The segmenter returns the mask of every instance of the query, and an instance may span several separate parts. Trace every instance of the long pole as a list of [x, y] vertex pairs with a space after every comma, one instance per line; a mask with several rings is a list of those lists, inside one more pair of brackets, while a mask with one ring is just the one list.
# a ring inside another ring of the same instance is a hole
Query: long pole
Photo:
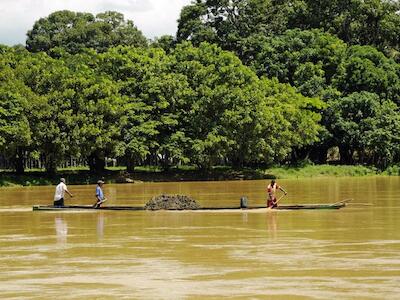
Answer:
[[[286, 193], [282, 195], [275, 203], [275, 205], [284, 197], [288, 194]], [[271, 210], [274, 208], [272, 207], [268, 207], [266, 208]]]
[[349, 202], [353, 200], [351, 197], [350, 199], [346, 199], [332, 204], [330, 205], [332, 206], [340, 204]]

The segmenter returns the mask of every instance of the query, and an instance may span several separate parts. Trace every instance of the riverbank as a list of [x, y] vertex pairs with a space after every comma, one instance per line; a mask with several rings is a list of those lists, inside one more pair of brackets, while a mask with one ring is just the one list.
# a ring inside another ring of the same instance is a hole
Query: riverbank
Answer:
[[396, 176], [400, 175], [400, 168], [396, 166], [389, 168], [383, 172], [371, 167], [361, 166], [307, 165], [305, 166], [284, 166], [269, 168], [250, 168], [234, 169], [227, 167], [215, 167], [210, 170], [206, 171], [199, 170], [193, 167], [185, 167], [163, 171], [157, 168], [151, 167], [145, 167], [139, 168], [133, 173], [127, 173], [124, 168], [118, 168], [108, 169], [103, 173], [98, 175], [92, 174], [86, 169], [60, 169], [56, 175], [49, 176], [44, 171], [29, 170], [23, 175], [17, 175], [11, 172], [0, 172], [0, 187], [23, 186], [53, 185], [57, 183], [60, 177], [65, 177], [68, 184], [95, 184], [100, 178], [108, 183], [127, 183], [150, 182], [196, 181], [250, 180], [279, 178], [280, 179], [317, 177], [341, 177], [348, 176], [352, 177], [367, 176], [385, 176], [392, 175]]

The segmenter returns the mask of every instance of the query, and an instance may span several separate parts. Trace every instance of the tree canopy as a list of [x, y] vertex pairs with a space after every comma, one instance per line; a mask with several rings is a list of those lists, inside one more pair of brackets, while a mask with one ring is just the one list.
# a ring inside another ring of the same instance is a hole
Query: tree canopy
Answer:
[[13, 162], [17, 172], [23, 172], [23, 160], [27, 157], [42, 158], [48, 172], [54, 172], [59, 164], [71, 157], [85, 160], [93, 172], [103, 170], [106, 157], [116, 158], [131, 171], [138, 165], [157, 164], [166, 169], [182, 164], [192, 164], [204, 169], [220, 164], [241, 167], [296, 162], [306, 158], [325, 163], [329, 147], [339, 147], [341, 163], [369, 163], [381, 168], [399, 162], [399, 137], [400, 73], [398, 50], [399, 11], [397, 2], [378, 0], [331, 1], [221, 0], [197, 0], [182, 9], [176, 37], [166, 35], [155, 39], [150, 45], [138, 29], [120, 13], [108, 12], [96, 14], [59, 11], [37, 21], [28, 33], [26, 48], [0, 46], [0, 154]]
[[242, 53], [243, 49], [252, 47], [251, 42], [261, 37], [279, 35], [283, 33], [288, 29], [299, 29], [303, 30], [316, 29], [321, 29], [338, 37], [348, 44], [372, 45], [390, 55], [397, 57], [400, 49], [399, 39], [400, 31], [400, 5], [398, 1], [386, 0], [333, 0], [294, 0], [197, 0], [182, 9], [179, 21], [177, 35], [178, 40], [192, 40], [196, 45], [203, 41], [215, 42], [224, 49], [236, 52], [241, 59], [247, 59]]
[[[74, 55], [60, 52], [61, 56], [54, 58], [42, 52], [34, 54], [27, 52], [15, 63], [2, 72], [3, 76], [9, 76], [23, 87], [34, 99], [24, 111], [24, 97], [18, 105], [19, 111], [7, 107], [8, 121], [17, 120], [30, 129], [24, 149], [32, 155], [44, 157], [47, 171], [54, 172], [58, 164], [68, 157], [85, 158], [93, 171], [103, 169], [105, 156], [123, 159], [130, 169], [147, 161], [159, 161], [164, 168], [183, 163], [190, 163], [206, 169], [221, 162], [237, 166], [285, 161], [292, 149], [311, 144], [318, 139], [320, 116], [317, 111], [324, 105], [319, 99], [302, 96], [291, 87], [266, 78], [261, 79], [232, 53], [208, 43], [203, 43], [196, 47], [187, 42], [178, 45], [168, 53], [160, 48], [152, 47], [147, 49], [124, 46], [110, 49], [102, 54], [89, 50]], [[10, 127], [4, 127], [11, 139], [13, 132]]]
[[331, 118], [328, 128], [332, 134], [335, 144], [339, 146], [341, 155], [343, 160], [349, 163], [353, 163], [358, 162], [371, 164], [380, 167], [386, 167], [399, 158], [400, 142], [400, 118], [399, 109], [397, 105], [391, 101], [380, 99], [378, 95], [368, 92], [355, 92], [336, 101], [331, 101], [327, 114], [327, 118]]
[[32, 143], [32, 132], [30, 124], [28, 120], [28, 116], [30, 109], [30, 102], [35, 96], [23, 83], [15, 74], [13, 68], [18, 62], [17, 54], [13, 49], [2, 47], [0, 50], [0, 74], [0, 149], [13, 163], [17, 172], [22, 172], [23, 166], [22, 152]]
[[26, 43], [27, 49], [32, 52], [38, 52], [43, 51], [49, 53], [55, 48], [61, 48], [70, 53], [78, 53], [85, 48], [92, 48], [99, 52], [104, 52], [111, 47], [119, 45], [125, 45], [141, 47], [147, 46], [147, 40], [130, 20], [126, 21], [121, 13], [110, 11], [100, 13], [95, 16], [89, 13], [82, 13], [65, 10], [55, 12], [44, 18], [42, 18], [35, 22], [32, 29], [28, 31]]

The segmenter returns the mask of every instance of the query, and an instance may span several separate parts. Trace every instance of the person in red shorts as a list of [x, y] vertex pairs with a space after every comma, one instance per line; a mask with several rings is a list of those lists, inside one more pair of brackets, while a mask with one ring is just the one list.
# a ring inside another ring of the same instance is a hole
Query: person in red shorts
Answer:
[[277, 207], [277, 202], [276, 193], [277, 189], [281, 190], [286, 196], [287, 192], [273, 180], [272, 180], [270, 184], [268, 185], [267, 190], [267, 195], [268, 193], [267, 200], [267, 206], [268, 208], [272, 208]]

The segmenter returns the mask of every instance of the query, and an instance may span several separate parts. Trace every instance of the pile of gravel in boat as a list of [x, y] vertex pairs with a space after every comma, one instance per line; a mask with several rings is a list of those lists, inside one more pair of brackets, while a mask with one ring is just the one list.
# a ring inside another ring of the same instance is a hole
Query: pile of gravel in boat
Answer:
[[161, 196], [154, 197], [143, 207], [147, 210], [191, 210], [200, 208], [196, 201], [187, 196], [179, 195], [159, 195]]

